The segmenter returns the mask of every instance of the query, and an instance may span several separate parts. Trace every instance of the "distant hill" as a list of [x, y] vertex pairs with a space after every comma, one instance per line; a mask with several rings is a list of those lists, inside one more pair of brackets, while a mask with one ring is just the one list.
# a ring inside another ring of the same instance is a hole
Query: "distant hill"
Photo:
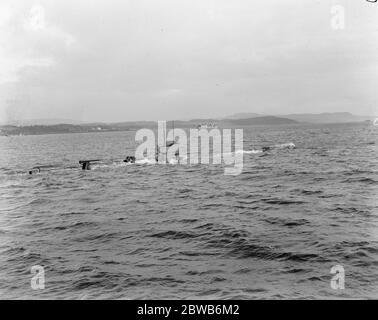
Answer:
[[242, 119], [253, 118], [263, 116], [263, 115], [255, 113], [236, 113], [229, 116], [224, 117], [223, 119]]
[[230, 119], [226, 121], [235, 125], [247, 126], [250, 125], [276, 125], [291, 124], [295, 124], [299, 122], [291, 119], [273, 116], [260, 116], [258, 117], [243, 119]]
[[294, 120], [303, 122], [316, 123], [338, 123], [359, 122], [368, 120], [372, 120], [376, 117], [370, 116], [362, 116], [354, 115], [348, 112], [338, 112], [334, 113], [330, 113], [310, 114], [296, 114], [282, 115], [283, 117]]
[[[284, 118], [294, 120], [299, 122], [316, 123], [320, 124], [321, 123], [342, 123], [359, 122], [369, 120], [373, 120], [377, 117], [371, 116], [364, 116], [354, 115], [348, 112], [336, 112], [334, 113], [330, 113], [308, 114], [287, 114], [277, 115], [276, 117]], [[254, 113], [237, 113], [226, 117], [223, 119], [245, 119], [263, 117], [267, 117], [265, 116]]]
[[[358, 116], [345, 112], [337, 113], [305, 114], [293, 114], [281, 116], [265, 116], [252, 113], [238, 113], [222, 119], [193, 119], [188, 121], [178, 120], [174, 121], [174, 128], [197, 128], [198, 125], [204, 123], [213, 123], [219, 127], [236, 126], [269, 125], [290, 125], [300, 123], [343, 123], [360, 122], [368, 120], [372, 121], [376, 117], [362, 116]], [[145, 128], [156, 129], [157, 125], [156, 121], [126, 121], [128, 122], [110, 123], [57, 124], [47, 125], [0, 125], [0, 136], [15, 135], [35, 135], [46, 134], [69, 133], [104, 132], [137, 130], [141, 128]], [[167, 128], [170, 129], [173, 127], [173, 121], [167, 121]], [[244, 116], [247, 118], [235, 118]]]
[[7, 125], [5, 126], [0, 126], [0, 135], [33, 135], [56, 134], [79, 133], [96, 132], [119, 131], [126, 131], [131, 129], [127, 127], [114, 127], [110, 125], [103, 124], [89, 125], [91, 124], [82, 125], [60, 124], [56, 125], [42, 125], [20, 126]]
[[52, 125], [64, 124], [79, 125], [83, 123], [83, 122], [75, 120], [67, 119], [57, 119], [59, 118], [53, 119], [47, 119], [43, 118], [45, 119], [34, 119], [20, 120], [8, 121], [5, 123], [0, 123], [0, 125], [24, 126], [43, 125], [43, 126]]

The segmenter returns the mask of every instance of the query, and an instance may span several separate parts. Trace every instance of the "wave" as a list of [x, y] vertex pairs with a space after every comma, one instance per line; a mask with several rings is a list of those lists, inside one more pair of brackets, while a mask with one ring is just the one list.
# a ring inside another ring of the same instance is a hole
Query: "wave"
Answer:
[[137, 160], [136, 159], [135, 164], [155, 164], [158, 163], [154, 160], [148, 159], [149, 158], [145, 158], [143, 159]]
[[258, 154], [263, 152], [263, 150], [251, 149], [253, 150], [237, 150], [234, 152], [223, 153], [225, 154], [223, 155], [229, 155], [227, 156], [231, 155], [232, 156], [236, 154]]
[[253, 149], [251, 150], [240, 150], [236, 151], [236, 153], [251, 154], [258, 154], [264, 152], [261, 150], [257, 150]]
[[262, 147], [262, 151], [264, 151], [264, 152], [273, 150], [278, 149], [295, 149], [296, 147], [296, 145], [294, 143], [290, 142], [288, 143], [278, 144], [270, 146]]
[[290, 142], [288, 143], [286, 143], [274, 145], [275, 148], [282, 149], [286, 148], [291, 149], [295, 149], [296, 147], [296, 145], [294, 143]]
[[182, 239], [193, 238], [200, 237], [198, 236], [200, 235], [189, 232], [178, 231], [168, 230], [169, 231], [164, 231], [156, 233], [151, 235], [151, 237], [163, 238], [168, 239]]

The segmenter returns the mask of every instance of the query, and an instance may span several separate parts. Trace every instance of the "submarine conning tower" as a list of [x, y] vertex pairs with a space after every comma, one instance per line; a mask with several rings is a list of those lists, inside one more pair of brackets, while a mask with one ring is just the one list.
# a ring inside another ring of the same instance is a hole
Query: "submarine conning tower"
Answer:
[[80, 164], [82, 165], [82, 170], [91, 170], [91, 163], [93, 162], [97, 162], [101, 160], [98, 159], [94, 159], [96, 160], [80, 160], [79, 163]]

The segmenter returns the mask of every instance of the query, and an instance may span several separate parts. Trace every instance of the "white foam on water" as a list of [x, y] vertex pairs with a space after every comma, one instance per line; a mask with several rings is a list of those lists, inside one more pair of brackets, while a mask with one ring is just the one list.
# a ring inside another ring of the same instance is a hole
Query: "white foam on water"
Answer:
[[143, 159], [137, 160], [136, 159], [135, 164], [155, 164], [158, 163], [154, 160], [151, 160], [147, 158]]
[[237, 153], [241, 151], [242, 153], [249, 154], [257, 154], [262, 153], [262, 150], [258, 150], [252, 149], [254, 150], [243, 150], [237, 151]]
[[290, 143], [286, 143], [274, 145], [275, 148], [281, 148], [279, 149], [286, 148], [292, 149], [296, 148], [295, 144], [291, 142]]
[[167, 162], [172, 165], [179, 164], [179, 161], [177, 159], [173, 158], [174, 159], [171, 159]]
[[262, 153], [262, 150], [259, 150], [254, 149], [250, 150], [236, 150], [235, 152], [225, 153], [225, 155], [243, 154], [257, 154]]

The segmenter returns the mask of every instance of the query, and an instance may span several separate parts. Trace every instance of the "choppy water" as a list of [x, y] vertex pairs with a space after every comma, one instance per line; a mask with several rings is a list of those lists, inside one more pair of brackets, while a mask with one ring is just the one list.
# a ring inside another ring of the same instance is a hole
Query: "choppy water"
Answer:
[[[134, 152], [134, 132], [7, 137], [0, 138], [0, 298], [223, 298], [378, 298], [378, 206], [377, 126], [350, 125], [315, 125], [271, 128], [255, 127], [244, 130], [244, 150], [257, 150], [263, 146], [292, 142], [298, 147], [294, 150], [278, 149], [268, 153], [244, 153], [244, 172], [238, 176], [225, 176], [221, 166], [145, 165], [127, 165], [114, 161]], [[337, 264], [343, 265], [346, 273], [345, 290], [337, 291], [330, 288], [330, 268]], [[46, 289], [34, 292], [30, 286], [32, 265], [45, 266]], [[81, 171], [77, 161], [84, 158], [99, 158], [109, 160], [90, 171]], [[39, 175], [24, 174], [32, 166], [50, 164]]]

